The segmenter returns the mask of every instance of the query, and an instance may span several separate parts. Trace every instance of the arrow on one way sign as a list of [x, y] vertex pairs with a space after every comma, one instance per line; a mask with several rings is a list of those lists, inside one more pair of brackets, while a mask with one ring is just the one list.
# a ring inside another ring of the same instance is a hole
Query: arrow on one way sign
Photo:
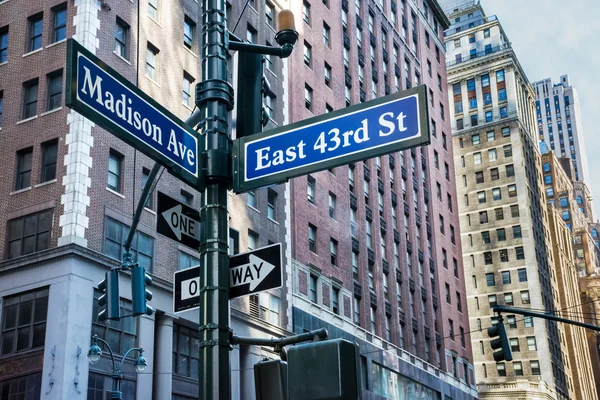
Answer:
[[162, 213], [162, 215], [173, 232], [177, 237], [180, 241], [183, 235], [181, 234], [200, 240], [200, 222], [188, 217], [182, 213], [182, 205], [180, 204]]
[[253, 254], [249, 255], [250, 263], [242, 265], [230, 269], [230, 287], [234, 287], [249, 284], [249, 290], [254, 291], [259, 284], [264, 280], [267, 275], [275, 269], [274, 265], [266, 261], [259, 258]]

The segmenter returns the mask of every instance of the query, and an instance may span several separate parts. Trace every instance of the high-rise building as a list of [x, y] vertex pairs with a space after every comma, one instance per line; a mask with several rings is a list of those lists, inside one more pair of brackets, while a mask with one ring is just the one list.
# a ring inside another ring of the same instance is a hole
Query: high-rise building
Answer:
[[[585, 272], [585, 261], [595, 255], [588, 252], [596, 247], [591, 240], [585, 215], [576, 199], [573, 185], [563, 166], [572, 166], [571, 159], [567, 157], [558, 159], [552, 150], [542, 154], [542, 169], [546, 194], [550, 236], [552, 247], [552, 258], [554, 262], [553, 278], [557, 280], [557, 291], [554, 295], [554, 306], [558, 315], [562, 317], [583, 322], [585, 318], [583, 303], [579, 295], [579, 277], [581, 273], [577, 268], [583, 263]], [[593, 370], [598, 368], [598, 359], [597, 350], [589, 347], [586, 329], [566, 324], [564, 326], [565, 334], [563, 352], [568, 360], [565, 364], [565, 369], [570, 369], [572, 376], [569, 387], [573, 390], [572, 398], [583, 399], [597, 399], [595, 379]], [[595, 343], [589, 343], [592, 347]]]
[[[188, 0], [174, 2], [146, 1], [42, 0], [20, 2], [8, 1], [0, 3], [0, 121], [2, 152], [0, 167], [6, 175], [0, 184], [0, 309], [0, 398], [41, 398], [44, 392], [57, 399], [104, 399], [111, 388], [110, 360], [105, 356], [91, 367], [86, 357], [92, 332], [107, 340], [118, 357], [132, 346], [143, 346], [148, 365], [144, 374], [136, 374], [131, 360], [125, 362], [122, 390], [126, 399], [197, 399], [199, 354], [198, 311], [173, 314], [173, 272], [199, 264], [198, 250], [189, 248], [156, 233], [158, 191], [198, 209], [201, 205], [201, 193], [164, 172], [143, 212], [132, 247], [135, 259], [153, 275], [151, 303], [157, 314], [108, 323], [97, 321], [97, 285], [109, 268], [119, 266], [123, 251], [122, 244], [132, 222], [132, 214], [154, 161], [64, 106], [66, 38], [73, 37], [128, 80], [184, 121], [194, 110], [194, 85], [202, 79], [200, 37], [202, 31], [201, 2]], [[289, 260], [288, 192], [284, 184], [244, 195], [230, 197], [230, 252], [237, 252], [283, 241], [285, 259]], [[291, 330], [290, 299], [285, 285], [282, 289], [232, 301], [231, 326], [235, 334], [262, 337], [289, 335]], [[274, 43], [277, 3], [254, 1], [244, 10], [240, 2], [228, 4], [229, 27], [240, 37], [261, 44]], [[257, 346], [237, 346], [231, 353], [232, 398], [245, 400], [254, 396], [253, 362], [276, 355]], [[271, 112], [268, 128], [285, 123], [285, 75], [282, 61], [274, 57], [267, 62], [265, 71], [271, 90], [266, 103]], [[130, 280], [126, 272], [120, 277], [121, 313], [131, 314]], [[290, 263], [286, 261], [286, 276], [291, 276]]]
[[475, 396], [464, 281], [448, 109], [443, 34], [449, 23], [436, 1], [382, 0], [378, 2], [306, 0], [293, 3], [302, 51], [293, 53], [288, 63], [290, 123], [424, 84], [428, 87], [431, 145], [356, 163], [294, 179], [291, 183], [291, 230], [293, 269], [293, 325], [296, 333], [327, 325], [331, 335], [348, 337], [360, 343], [364, 383], [366, 391], [390, 398], [410, 398], [420, 391], [426, 399], [446, 395], [455, 399]]
[[574, 166], [574, 181], [582, 181], [587, 184], [591, 184], [590, 180], [585, 149], [578, 93], [575, 87], [570, 84], [569, 75], [562, 75], [559, 83], [553, 83], [550, 77], [533, 83], [536, 99], [536, 110], [537, 130], [539, 139], [546, 142], [560, 157], [568, 157], [572, 159]]
[[452, 24], [446, 32], [446, 45], [448, 64], [449, 107], [452, 127], [460, 221], [470, 323], [479, 398], [520, 396], [544, 399], [572, 399], [572, 376], [563, 351], [564, 327], [552, 321], [504, 315], [504, 321], [513, 351], [513, 362], [495, 362], [486, 329], [497, 321], [492, 308], [495, 304], [545, 310], [552, 309], [559, 284], [552, 272], [554, 268], [542, 182], [541, 159], [535, 132], [534, 93], [498, 19], [494, 16], [487, 16], [478, 1], [471, 1], [447, 10], [447, 15]]

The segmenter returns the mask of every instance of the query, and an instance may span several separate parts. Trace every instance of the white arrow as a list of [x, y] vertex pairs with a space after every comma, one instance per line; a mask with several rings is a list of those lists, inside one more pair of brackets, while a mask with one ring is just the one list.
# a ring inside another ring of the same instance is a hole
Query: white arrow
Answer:
[[162, 215], [165, 220], [178, 239], [181, 240], [182, 234], [200, 240], [200, 222], [189, 217], [183, 214], [181, 204], [180, 204], [162, 213]]
[[250, 284], [249, 289], [251, 291], [255, 290], [258, 285], [265, 279], [267, 275], [275, 269], [275, 266], [250, 253], [249, 258], [250, 262], [247, 264], [241, 265], [230, 269], [230, 287], [235, 287]]

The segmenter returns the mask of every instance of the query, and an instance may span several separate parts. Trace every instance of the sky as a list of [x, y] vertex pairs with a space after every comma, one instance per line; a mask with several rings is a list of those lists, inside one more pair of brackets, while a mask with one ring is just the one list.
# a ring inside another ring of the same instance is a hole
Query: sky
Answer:
[[[481, 4], [487, 16], [497, 16], [530, 82], [534, 82], [546, 78], [551, 78], [555, 83], [559, 81], [561, 75], [569, 74], [571, 85], [575, 86], [579, 95], [583, 129], [582, 129], [588, 162], [590, 180], [589, 184], [594, 200], [594, 211], [600, 213], [600, 17], [600, 0], [481, 0]], [[456, 3], [457, 0], [439, 0], [444, 9], [447, 3]], [[595, 214], [595, 219], [600, 219], [600, 215]]]

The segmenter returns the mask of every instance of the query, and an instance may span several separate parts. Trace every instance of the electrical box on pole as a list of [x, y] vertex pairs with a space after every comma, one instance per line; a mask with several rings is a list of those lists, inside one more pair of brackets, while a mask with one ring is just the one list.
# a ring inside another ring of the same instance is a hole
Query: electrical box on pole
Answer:
[[511, 361], [513, 360], [511, 348], [509, 340], [503, 322], [502, 318], [500, 317], [497, 323], [493, 326], [488, 328], [488, 336], [493, 339], [489, 342], [491, 346], [494, 351], [493, 356], [496, 362], [507, 361]]
[[152, 299], [152, 292], [145, 287], [152, 282], [151, 276], [145, 272], [145, 269], [136, 264], [135, 266], [131, 267], [132, 299], [132, 303], [133, 315], [140, 315], [144, 314], [151, 315], [155, 310], [146, 303]]
[[105, 278], [98, 285], [98, 289], [102, 294], [98, 299], [98, 306], [105, 307], [98, 312], [98, 321], [111, 320], [119, 320], [120, 318], [119, 283], [118, 270], [113, 269], [105, 274]]
[[361, 400], [361, 389], [359, 377], [358, 345], [342, 339], [335, 339], [312, 343], [293, 346], [288, 349], [288, 400], [314, 400], [318, 399]]

